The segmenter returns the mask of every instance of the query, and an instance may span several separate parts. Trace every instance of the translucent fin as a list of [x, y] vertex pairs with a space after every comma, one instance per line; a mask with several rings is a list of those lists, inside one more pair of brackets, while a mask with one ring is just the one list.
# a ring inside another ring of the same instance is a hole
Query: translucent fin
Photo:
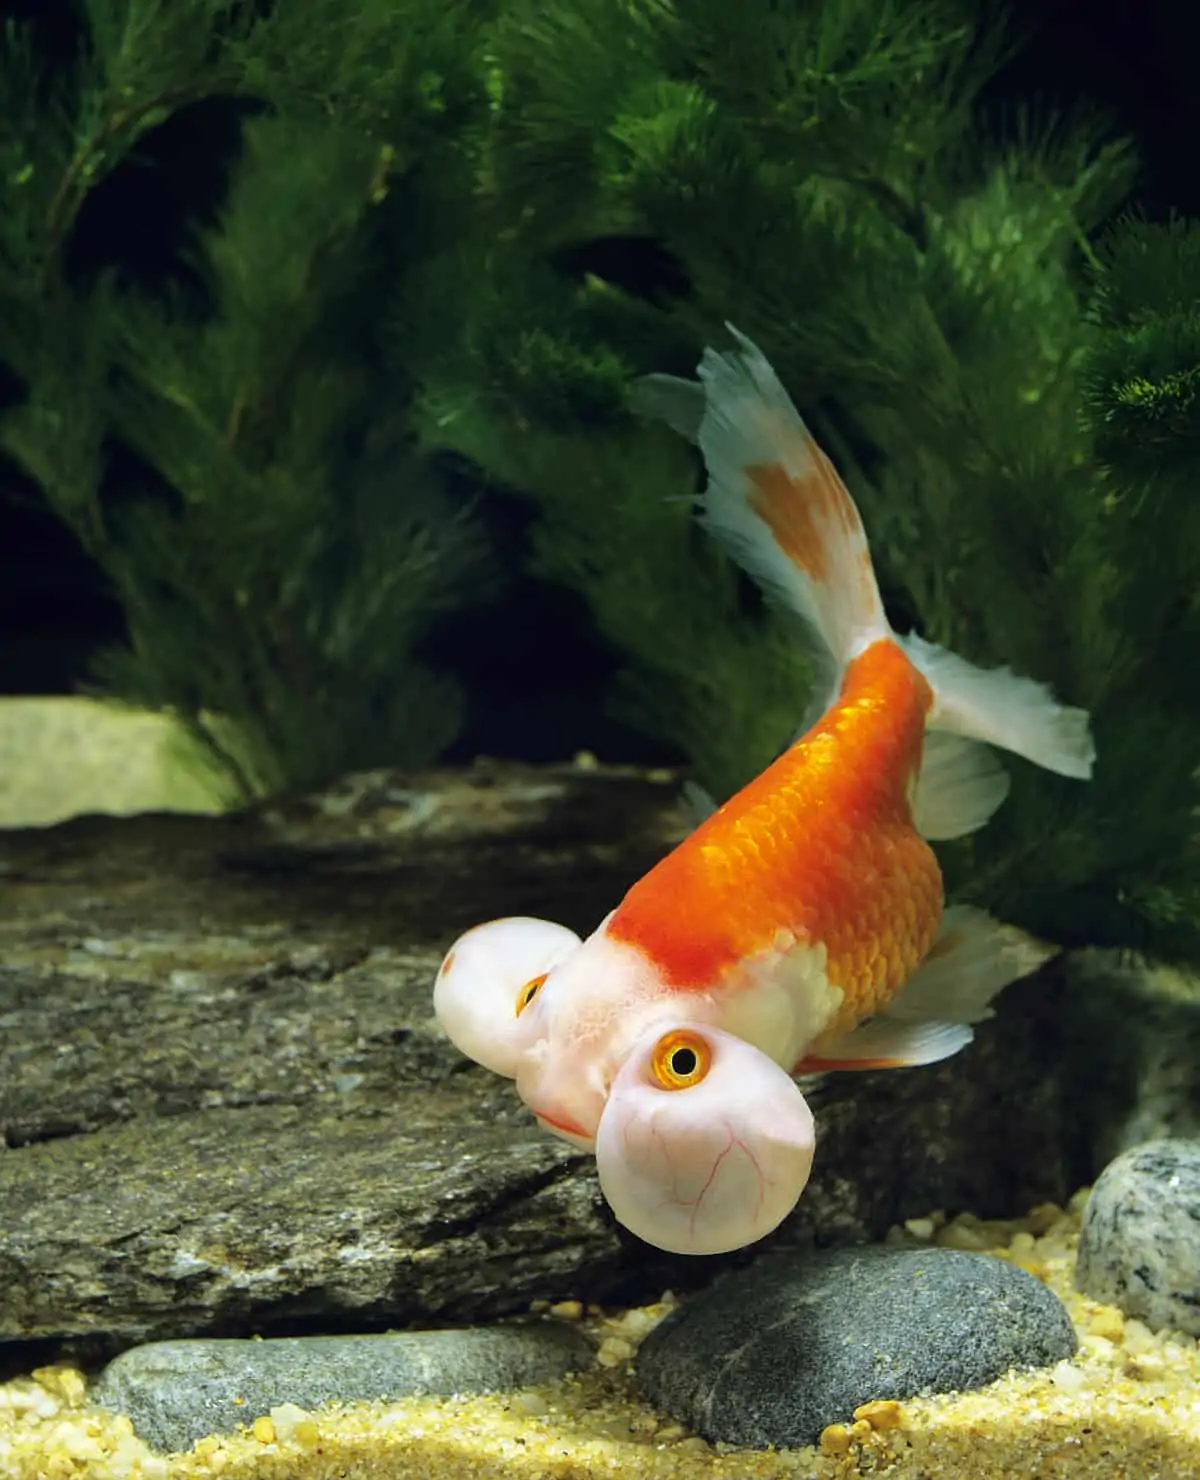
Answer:
[[1017, 754], [1046, 769], [1072, 778], [1089, 779], [1096, 754], [1086, 711], [1058, 704], [1048, 686], [1014, 675], [1009, 668], [984, 670], [912, 633], [897, 640], [934, 688], [935, 700], [928, 727], [986, 742]]
[[958, 1052], [973, 1039], [971, 1027], [959, 1023], [899, 1021], [880, 1016], [870, 1020], [848, 1033], [823, 1039], [794, 1069], [793, 1073], [818, 1073], [839, 1070], [869, 1070], [923, 1066], [944, 1060]]
[[688, 779], [682, 783], [680, 799], [680, 807], [689, 825], [694, 828], [699, 826], [718, 810], [718, 804], [709, 792], [694, 780]]
[[700, 521], [772, 598], [805, 621], [840, 667], [870, 642], [890, 633], [872, 568], [864, 529], [855, 504], [833, 465], [813, 439], [768, 361], [750, 340], [728, 325], [741, 349], [729, 354], [706, 348], [698, 371], [705, 405], [697, 426], [694, 397], [680, 388], [689, 384], [655, 376], [640, 399], [699, 443], [710, 479], [701, 500]]
[[[709, 480], [700, 502], [700, 521], [771, 598], [802, 622], [827, 656], [836, 692], [842, 670], [852, 657], [879, 638], [892, 636], [876, 582], [861, 517], [836, 469], [814, 440], [768, 361], [754, 343], [729, 325], [739, 349], [728, 353], [705, 349], [698, 371], [699, 384], [669, 376], [648, 376], [634, 393], [638, 410], [661, 419], [701, 447]], [[935, 690], [928, 728], [1003, 748], [1064, 776], [1087, 779], [1096, 756], [1086, 711], [1058, 704], [1047, 687], [1003, 669], [986, 671], [912, 634], [898, 641]], [[1002, 799], [997, 771], [979, 754], [958, 753], [956, 779], [930, 785], [920, 807], [934, 837], [958, 836], [979, 826]], [[818, 717], [809, 711], [806, 728]]]
[[823, 651], [816, 654], [816, 662], [809, 697], [801, 715], [800, 723], [788, 744], [793, 744], [802, 738], [821, 720], [838, 698], [840, 689], [841, 675], [829, 654]]
[[912, 1024], [926, 1022], [973, 1024], [993, 1016], [991, 1003], [1006, 985], [1034, 971], [1058, 953], [1057, 948], [1038, 941], [1016, 927], [1001, 923], [982, 910], [958, 904], [945, 910], [936, 942], [907, 983], [880, 1015], [882, 1019]]
[[668, 375], [656, 374], [644, 377], [635, 384], [631, 398], [633, 411], [649, 419], [663, 421], [675, 431], [693, 443], [697, 442], [706, 404], [703, 386], [696, 382]]
[[928, 731], [925, 738], [922, 764], [913, 805], [914, 826], [925, 838], [936, 841], [963, 837], [984, 825], [1006, 798], [1010, 787], [1010, 778], [993, 752], [983, 744], [946, 732]]

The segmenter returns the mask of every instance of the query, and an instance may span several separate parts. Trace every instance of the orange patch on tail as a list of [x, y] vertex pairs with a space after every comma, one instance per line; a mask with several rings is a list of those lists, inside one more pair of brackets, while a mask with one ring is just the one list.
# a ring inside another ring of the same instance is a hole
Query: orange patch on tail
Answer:
[[[815, 582], [829, 582], [830, 527], [851, 536], [861, 532], [861, 523], [850, 496], [811, 437], [805, 434], [806, 449], [812, 461], [812, 470], [799, 477], [792, 476], [780, 463], [749, 465], [744, 471], [754, 490], [747, 496], [749, 505], [767, 525], [782, 551]], [[866, 556], [866, 569], [870, 572], [870, 557]]]

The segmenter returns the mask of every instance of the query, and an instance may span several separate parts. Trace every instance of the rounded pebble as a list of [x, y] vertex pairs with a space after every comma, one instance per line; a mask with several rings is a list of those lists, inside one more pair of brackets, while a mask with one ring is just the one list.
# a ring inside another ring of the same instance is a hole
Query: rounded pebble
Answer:
[[140, 1437], [162, 1450], [184, 1449], [214, 1433], [229, 1433], [246, 1423], [258, 1443], [274, 1443], [280, 1395], [289, 1395], [284, 1423], [328, 1403], [393, 1398], [415, 1394], [458, 1394], [525, 1388], [592, 1366], [593, 1350], [577, 1324], [547, 1320], [498, 1327], [404, 1332], [381, 1335], [274, 1338], [266, 1340], [198, 1339], [148, 1344], [125, 1351], [106, 1367], [91, 1396], [98, 1405], [133, 1417]]
[[1110, 1163], [1095, 1184], [1084, 1212], [1076, 1268], [1076, 1284], [1083, 1293], [1132, 1317], [1138, 1317], [1154, 1331], [1172, 1328], [1194, 1336], [1200, 1335], [1200, 1140], [1151, 1141], [1124, 1153]]
[[917, 1395], [979, 1388], [1012, 1369], [1050, 1366], [1077, 1351], [1077, 1336], [1062, 1302], [1047, 1287], [1004, 1260], [949, 1248], [876, 1246], [793, 1254], [772, 1254], [728, 1276], [669, 1315], [644, 1341], [637, 1358], [637, 1381], [651, 1401], [706, 1438], [753, 1447], [816, 1444], [830, 1425], [848, 1424], [852, 1439], [872, 1434], [868, 1414], [898, 1413], [900, 1402]]

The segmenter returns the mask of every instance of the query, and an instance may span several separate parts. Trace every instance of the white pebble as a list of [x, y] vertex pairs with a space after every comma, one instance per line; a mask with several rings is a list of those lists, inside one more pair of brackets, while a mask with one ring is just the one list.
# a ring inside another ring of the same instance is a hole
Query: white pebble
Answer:
[[96, 1438], [87, 1433], [63, 1424], [56, 1435], [57, 1447], [72, 1459], [83, 1464], [103, 1459], [105, 1452]]
[[1100, 1361], [1107, 1363], [1113, 1362], [1116, 1354], [1115, 1344], [1107, 1338], [1091, 1332], [1086, 1332], [1081, 1336], [1080, 1346], [1088, 1354]]
[[1166, 1375], [1167, 1367], [1163, 1357], [1155, 1353], [1147, 1353], [1128, 1357], [1125, 1366], [1126, 1375], [1142, 1381], [1159, 1381]]
[[960, 1218], [938, 1231], [936, 1242], [942, 1247], [964, 1251], [976, 1252], [988, 1249], [993, 1246], [993, 1241], [984, 1230]]
[[155, 1458], [149, 1452], [142, 1441], [132, 1436], [125, 1436], [120, 1441], [108, 1460], [107, 1467], [114, 1480], [123, 1480], [136, 1474], [145, 1476], [147, 1463]]
[[910, 1235], [922, 1241], [927, 1241], [931, 1239], [935, 1231], [934, 1221], [929, 1216], [905, 1220], [904, 1227]]
[[531, 1416], [538, 1416], [543, 1415], [549, 1411], [549, 1405], [546, 1399], [536, 1392], [518, 1392], [511, 1397], [511, 1407], [519, 1412]]
[[1124, 1345], [1127, 1352], [1134, 1353], [1157, 1350], [1158, 1342], [1148, 1326], [1136, 1317], [1126, 1317], [1124, 1325]]
[[638, 1341], [658, 1324], [663, 1317], [643, 1308], [635, 1308], [626, 1312], [612, 1325], [623, 1336]]
[[299, 1424], [309, 1420], [311, 1416], [307, 1410], [291, 1402], [271, 1407], [269, 1414], [278, 1439], [285, 1441], [292, 1439]]
[[604, 1367], [614, 1368], [630, 1361], [634, 1353], [634, 1348], [629, 1342], [617, 1337], [607, 1337], [602, 1343], [597, 1354], [597, 1361]]
[[1051, 1370], [1049, 1375], [1055, 1386], [1066, 1392], [1081, 1392], [1089, 1386], [1089, 1380], [1087, 1374], [1068, 1360], [1064, 1359], [1056, 1364]]

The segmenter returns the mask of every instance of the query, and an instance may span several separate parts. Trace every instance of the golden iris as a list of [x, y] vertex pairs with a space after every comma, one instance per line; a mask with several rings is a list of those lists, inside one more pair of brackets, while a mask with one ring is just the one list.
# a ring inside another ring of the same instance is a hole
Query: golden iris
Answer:
[[527, 1008], [534, 998], [547, 978], [548, 973], [544, 973], [528, 981], [520, 990], [517, 997], [515, 1012], [518, 1017]]
[[707, 1075], [711, 1066], [711, 1051], [705, 1039], [693, 1031], [682, 1029], [665, 1034], [656, 1044], [651, 1060], [651, 1069], [658, 1086], [668, 1090], [686, 1089], [701, 1082]]

